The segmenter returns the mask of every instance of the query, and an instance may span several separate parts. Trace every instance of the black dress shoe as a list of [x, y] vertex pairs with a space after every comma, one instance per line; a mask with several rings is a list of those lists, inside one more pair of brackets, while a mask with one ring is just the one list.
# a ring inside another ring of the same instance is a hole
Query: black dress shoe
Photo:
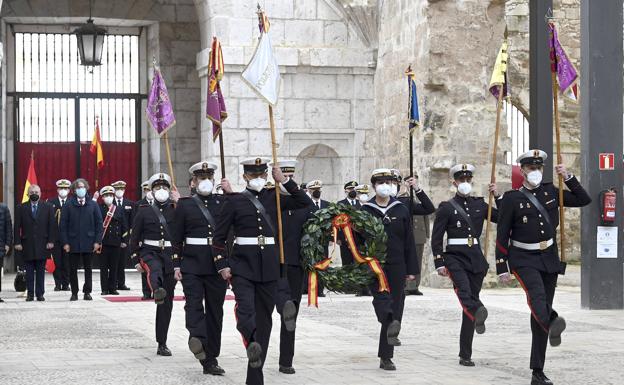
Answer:
[[166, 344], [159, 344], [157, 351], [157, 355], [164, 356], [172, 356], [172, 354], [168, 347], [167, 348]]
[[161, 288], [156, 289], [153, 294], [154, 300], [157, 305], [162, 305], [167, 294], [166, 290], [165, 289], [161, 287]]
[[284, 366], [280, 365], [279, 368], [279, 372], [286, 374], [295, 374], [295, 369], [291, 366]]
[[476, 311], [474, 316], [475, 318], [475, 330], [477, 334], [483, 334], [486, 330], [485, 326], [485, 322], [488, 316], [488, 312], [486, 308], [484, 306], [480, 306]]
[[144, 294], [141, 299], [142, 301], [143, 299], [143, 301], [152, 299], [150, 295], [148, 295]]
[[127, 291], [131, 290], [128, 286], [124, 285], [120, 286], [118, 286], [117, 290]]
[[41, 297], [37, 297], [37, 301], [41, 301], [39, 302], [44, 301], [45, 301], [45, 299], [42, 295]]
[[110, 293], [107, 291], [102, 291], [101, 293], [102, 297], [103, 295], [107, 295]]
[[202, 360], [206, 360], [206, 355], [201, 340], [196, 337], [190, 337], [188, 343], [188, 344], [190, 351], [194, 354], [195, 358], [201, 361]]
[[64, 285], [63, 287], [62, 285], [61, 291], [70, 291], [70, 287], [66, 285]]
[[399, 321], [398, 320], [394, 320], [388, 325], [387, 332], [387, 343], [391, 346], [399, 346], [400, 342], [398, 338], [399, 332], [400, 334], [401, 325]]
[[61, 291], [61, 287], [57, 285], [56, 287], [55, 285], [54, 291], [56, 292]]
[[564, 318], [558, 316], [551, 321], [549, 329], [549, 337], [550, 345], [554, 347], [561, 345], [561, 336], [562, 332], [566, 329], [566, 323]]
[[0, 303], [4, 303], [5, 302], [1, 297], [0, 299]]
[[26, 302], [29, 302], [34, 301], [34, 297], [29, 295], [29, 296], [26, 297]]
[[92, 296], [88, 293], [85, 293], [83, 297], [84, 301], [85, 300], [91, 301], [92, 300]]
[[246, 352], [248, 359], [249, 366], [252, 368], [259, 368], [262, 364], [262, 348], [260, 344], [254, 341], [247, 346]]
[[460, 357], [459, 362], [460, 365], [463, 366], [470, 367], [474, 367], [475, 365], [475, 363], [470, 359], [468, 359]]
[[78, 299], [78, 298], [77, 294], [72, 294], [70, 298], [70, 301], [77, 301]]
[[219, 366], [217, 361], [218, 360], [215, 359], [211, 360], [207, 360], [201, 361], [203, 368], [203, 372], [204, 374], [217, 375], [223, 375], [225, 374], [225, 370]]
[[384, 370], [392, 371], [396, 370], [396, 366], [395, 365], [392, 361], [391, 359], [385, 359], [381, 358], [380, 361], [380, 365], [379, 367]]
[[318, 297], [326, 297], [326, 296], [323, 292], [319, 292], [321, 293], [318, 293]]
[[415, 289], [413, 292], [413, 294], [419, 296], [423, 296], [423, 294], [419, 289]]
[[394, 346], [402, 346], [402, 343], [400, 339], [398, 337], [396, 340], [397, 344]]
[[541, 371], [534, 370], [533, 373], [532, 378], [531, 385], [553, 385], [553, 382]]
[[284, 304], [282, 312], [282, 318], [284, 322], [285, 328], [288, 332], [293, 332], [296, 328], [296, 323], [297, 311], [296, 306], [293, 301], [287, 300]]
[[110, 290], [108, 294], [111, 295], [119, 295], [119, 292], [115, 290], [112, 290], [111, 292]]

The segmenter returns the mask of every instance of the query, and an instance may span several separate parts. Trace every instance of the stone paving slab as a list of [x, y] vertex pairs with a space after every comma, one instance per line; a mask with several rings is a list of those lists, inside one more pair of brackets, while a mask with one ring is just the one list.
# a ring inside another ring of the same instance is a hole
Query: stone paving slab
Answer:
[[[294, 365], [298, 373], [292, 376], [278, 374], [279, 317], [274, 313], [274, 327], [265, 370], [266, 384], [382, 384], [482, 385], [487, 384], [518, 385], [531, 383], [528, 362], [530, 350], [529, 312], [523, 292], [519, 289], [484, 290], [482, 297], [490, 312], [485, 335], [475, 337], [473, 358], [478, 366], [474, 368], [460, 367], [457, 362], [458, 343], [461, 314], [454, 292], [448, 289], [426, 289], [423, 297], [408, 296], [401, 335], [403, 345], [395, 350], [396, 373], [378, 370], [377, 345], [379, 330], [369, 297], [330, 294], [320, 300], [320, 308], [302, 308], [297, 331], [298, 338]], [[96, 294], [93, 301], [69, 302], [68, 292], [54, 292], [51, 277], [47, 277], [46, 302], [26, 302], [10, 288], [13, 276], [7, 275], [3, 280], [5, 304], [0, 304], [0, 381], [1, 385], [24, 384], [196, 384], [244, 384], [246, 364], [245, 352], [235, 326], [233, 311], [234, 301], [226, 301], [221, 365], [228, 373], [223, 377], [206, 376], [186, 346], [188, 334], [184, 326], [184, 302], [175, 302], [168, 343], [174, 357], [160, 357], [155, 355], [154, 328], [155, 304], [147, 302], [111, 303]], [[581, 309], [579, 288], [565, 287], [558, 290], [554, 308], [567, 319], [568, 327], [561, 347], [548, 350], [546, 373], [558, 384], [621, 384], [624, 373], [624, 311], [590, 311]], [[139, 274], [128, 273], [128, 286], [140, 289]], [[140, 290], [132, 290], [130, 295], [140, 295]], [[98, 276], [94, 273], [94, 284], [98, 285]], [[182, 296], [180, 284], [175, 293]]]

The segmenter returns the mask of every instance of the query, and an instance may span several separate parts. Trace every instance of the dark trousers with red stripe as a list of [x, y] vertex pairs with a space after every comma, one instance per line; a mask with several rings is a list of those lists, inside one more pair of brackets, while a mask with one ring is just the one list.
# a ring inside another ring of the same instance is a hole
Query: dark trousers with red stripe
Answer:
[[[282, 318], [280, 334], [280, 348], [279, 365], [288, 367], [292, 366], [295, 348], [295, 331], [291, 332], [288, 332]], [[301, 266], [288, 265], [287, 277], [290, 289], [291, 296], [290, 298], [295, 304], [298, 313], [302, 296], [303, 282], [303, 270]]]
[[155, 327], [156, 335], [156, 341], [160, 344], [166, 344], [173, 305], [173, 300], [176, 283], [173, 272], [166, 272], [164, 268], [165, 264], [162, 258], [168, 258], [168, 255], [149, 254], [141, 258], [141, 264], [146, 272], [148, 282], [152, 291], [160, 288], [164, 288], [167, 294], [163, 304], [157, 306]]
[[405, 294], [404, 290], [406, 279], [406, 270], [404, 265], [385, 265], [384, 270], [390, 289], [390, 293], [384, 292], [380, 293], [378, 289], [378, 283], [371, 285], [370, 290], [373, 296], [373, 304], [378, 321], [381, 325], [378, 352], [378, 357], [385, 359], [393, 358], [394, 346], [389, 345], [387, 341], [387, 329], [389, 324], [394, 320], [402, 321], [405, 299]]
[[182, 282], [185, 298], [185, 315], [186, 327], [189, 332], [190, 337], [196, 337], [201, 341], [208, 361], [213, 363], [220, 354], [223, 317], [223, 306], [228, 283], [219, 275], [198, 275], [187, 273], [183, 273], [183, 278]]
[[558, 277], [558, 273], [549, 273], [530, 267], [518, 267], [513, 270], [513, 272], [525, 291], [527, 298], [527, 302], [531, 310], [531, 320], [532, 342], [530, 366], [531, 369], [541, 370], [544, 368], [545, 358], [548, 341], [548, 332], [551, 321], [558, 316], [552, 308], [553, 301]]
[[452, 262], [447, 257], [447, 268], [459, 301], [463, 309], [460, 336], [460, 346], [459, 357], [469, 360], [472, 356], [472, 346], [475, 326], [474, 319], [474, 315], [477, 309], [483, 305], [479, 297], [485, 275], [485, 272], [477, 273], [467, 270], [460, 264]]
[[272, 315], [275, 305], [277, 281], [263, 282], [257, 282], [249, 280], [240, 276], [234, 276], [232, 279], [232, 289], [235, 295], [236, 301], [235, 313], [237, 324], [237, 330], [241, 333], [246, 347], [248, 343], [256, 341], [262, 348], [262, 367], [254, 369], [248, 366], [247, 373], [246, 384], [251, 385], [260, 385], [264, 384], [262, 368], [263, 368], [269, 345], [270, 336], [272, 327]]

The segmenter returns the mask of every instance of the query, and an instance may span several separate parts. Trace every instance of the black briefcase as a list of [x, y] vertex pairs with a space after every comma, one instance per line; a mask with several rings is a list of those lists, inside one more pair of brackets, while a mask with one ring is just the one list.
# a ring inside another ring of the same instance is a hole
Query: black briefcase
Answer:
[[14, 287], [16, 292], [24, 292], [27, 290], [26, 279], [26, 275], [24, 271], [18, 271], [15, 278], [14, 283]]

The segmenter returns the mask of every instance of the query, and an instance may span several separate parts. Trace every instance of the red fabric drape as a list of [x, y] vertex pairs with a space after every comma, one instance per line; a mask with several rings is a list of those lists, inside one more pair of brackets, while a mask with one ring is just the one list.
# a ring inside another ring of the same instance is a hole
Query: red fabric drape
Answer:
[[[17, 168], [15, 181], [18, 199], [21, 199], [28, 170], [30, 155], [34, 151], [35, 165], [39, 184], [42, 190], [42, 199], [52, 198], [56, 196], [56, 180], [64, 178], [72, 181], [78, 177], [76, 166], [76, 143], [47, 143], [17, 143], [15, 159]], [[138, 176], [139, 148], [136, 143], [108, 142], [102, 142], [106, 166], [98, 171], [100, 188], [117, 180], [124, 180], [128, 184], [126, 190], [126, 198], [136, 200], [139, 193]], [[90, 185], [90, 193], [95, 192], [95, 156], [89, 152], [90, 142], [83, 142], [81, 146], [81, 168], [80, 176], [86, 179]]]

